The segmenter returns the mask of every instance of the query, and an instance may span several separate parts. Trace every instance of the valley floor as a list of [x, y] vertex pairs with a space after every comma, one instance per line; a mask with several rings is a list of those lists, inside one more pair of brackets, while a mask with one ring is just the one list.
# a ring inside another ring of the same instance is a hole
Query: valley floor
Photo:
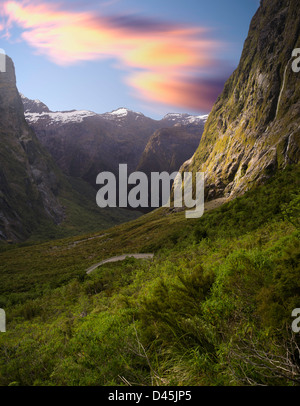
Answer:
[[[300, 385], [299, 334], [293, 333], [291, 312], [300, 306], [299, 260], [300, 256], [299, 222], [300, 214], [299, 180], [300, 168], [296, 166], [286, 169], [267, 184], [229, 202], [212, 201], [202, 219], [187, 220], [183, 212], [170, 214], [166, 209], [160, 209], [132, 221], [99, 233], [30, 245], [11, 246], [0, 253], [0, 305], [7, 313], [7, 332], [0, 335], [0, 385], [104, 386], [132, 384], [130, 385]], [[109, 258], [129, 253], [155, 253], [153, 261], [131, 258], [118, 262], [104, 263], [87, 276], [86, 269]]]

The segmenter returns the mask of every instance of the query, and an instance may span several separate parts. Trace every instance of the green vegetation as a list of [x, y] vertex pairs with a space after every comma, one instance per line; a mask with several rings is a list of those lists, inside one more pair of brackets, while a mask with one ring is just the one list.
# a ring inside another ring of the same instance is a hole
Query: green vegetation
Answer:
[[[291, 311], [300, 306], [299, 174], [299, 165], [278, 173], [268, 184], [256, 188], [195, 220], [186, 220], [183, 212], [172, 214], [166, 209], [160, 209], [131, 222], [99, 233], [78, 238], [73, 237], [30, 246], [9, 247], [0, 253], [0, 305], [7, 313], [7, 333], [0, 335], [0, 385], [6, 385], [182, 385], [298, 385], [300, 381], [299, 336], [291, 331]], [[135, 252], [154, 252], [154, 261], [140, 261], [130, 258], [118, 263], [106, 264], [87, 277], [85, 270], [91, 265], [114, 255]]]
[[57, 225], [52, 222], [49, 218], [39, 222], [39, 225], [35, 228], [27, 242], [39, 242], [70, 237], [93, 232], [99, 232], [99, 230], [104, 230], [117, 224], [121, 224], [128, 221], [138, 218], [141, 214], [140, 212], [117, 208], [106, 208], [100, 210], [96, 203], [96, 190], [91, 187], [88, 183], [78, 178], [68, 177], [65, 183], [65, 188], [60, 192], [59, 199], [65, 210], [65, 219], [61, 224]]

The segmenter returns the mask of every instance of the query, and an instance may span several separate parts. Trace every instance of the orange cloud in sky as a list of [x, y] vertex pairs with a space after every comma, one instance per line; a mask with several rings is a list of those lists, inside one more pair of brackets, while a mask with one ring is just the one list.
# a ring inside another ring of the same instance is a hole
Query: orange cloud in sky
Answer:
[[149, 98], [158, 103], [164, 102], [169, 105], [180, 106], [197, 111], [209, 111], [220, 93], [220, 89], [222, 89], [224, 85], [224, 80], [220, 79], [204, 79], [184, 77], [177, 77], [174, 75], [169, 75], [166, 73], [147, 73], [142, 72], [134, 75], [128, 79], [128, 84], [140, 92], [143, 99]]
[[221, 45], [219, 41], [207, 39], [207, 30], [201, 27], [187, 27], [160, 21], [143, 20], [136, 17], [126, 16], [108, 17], [86, 11], [72, 11], [68, 8], [63, 9], [60, 4], [40, 3], [28, 1], [5, 1], [3, 7], [3, 13], [6, 18], [6, 29], [9, 30], [14, 24], [23, 29], [22, 38], [39, 53], [45, 55], [53, 62], [59, 65], [69, 65], [84, 61], [101, 59], [106, 58], [113, 59], [119, 67], [127, 69], [129, 73], [127, 83], [137, 91], [138, 95], [149, 101], [155, 101], [182, 108], [188, 107], [197, 110], [209, 110], [214, 102], [215, 94], [215, 88], [208, 83], [202, 82], [200, 86], [196, 79], [204, 72], [208, 72], [215, 67], [216, 63], [214, 56]]

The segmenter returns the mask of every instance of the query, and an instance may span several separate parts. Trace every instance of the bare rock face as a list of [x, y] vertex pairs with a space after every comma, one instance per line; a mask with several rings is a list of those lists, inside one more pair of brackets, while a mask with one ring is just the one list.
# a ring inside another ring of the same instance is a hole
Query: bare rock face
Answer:
[[199, 144], [203, 133], [205, 122], [207, 118], [206, 116], [203, 120], [197, 123], [185, 124], [177, 124], [173, 127], [169, 128], [163, 128], [155, 132], [148, 142], [139, 164], [137, 170], [144, 172], [148, 175], [152, 172], [160, 172], [167, 171], [168, 173], [172, 173], [179, 170], [179, 169], [184, 162], [193, 155]]
[[60, 223], [64, 216], [64, 211], [56, 196], [60, 188], [55, 166], [48, 155], [39, 144], [34, 133], [29, 127], [25, 119], [23, 104], [17, 89], [14, 65], [10, 58], [6, 56], [6, 73], [0, 72], [0, 204], [0, 239], [11, 240], [17, 240], [26, 238], [41, 219], [50, 218], [56, 223]]
[[263, 0], [257, 12], [252, 20], [239, 65], [227, 82], [222, 93], [215, 104], [206, 124], [202, 139], [196, 152], [187, 166], [188, 170], [206, 172], [206, 199], [210, 200], [219, 197], [233, 197], [241, 194], [271, 177], [275, 172], [290, 164], [299, 162], [300, 152], [300, 73], [295, 73], [292, 69], [292, 50], [300, 47], [300, 8], [297, 0]]

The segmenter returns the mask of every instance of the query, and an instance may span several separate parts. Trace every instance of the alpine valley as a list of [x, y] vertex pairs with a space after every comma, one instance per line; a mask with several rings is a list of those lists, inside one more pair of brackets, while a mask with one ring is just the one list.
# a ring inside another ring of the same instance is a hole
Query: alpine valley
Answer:
[[[57, 164], [65, 174], [83, 179], [95, 187], [95, 181], [98, 174], [103, 171], [109, 171], [116, 174], [120, 164], [127, 163], [129, 172], [135, 171], [150, 145], [156, 143], [152, 136], [155, 131], [160, 131], [162, 139], [165, 145], [160, 148], [160, 155], [156, 156], [157, 162], [153, 167], [153, 171], [168, 170], [169, 166], [173, 166], [174, 170], [178, 170], [182, 163], [189, 158], [199, 145], [207, 116], [191, 116], [187, 114], [168, 114], [161, 120], [154, 120], [145, 116], [141, 113], [134, 112], [122, 107], [109, 113], [99, 114], [88, 111], [51, 112], [43, 103], [37, 100], [33, 101], [21, 95], [25, 111], [25, 118], [29, 125], [33, 129], [42, 145], [48, 150]], [[169, 152], [169, 159], [165, 161], [164, 152], [166, 146]], [[180, 153], [178, 149], [178, 142], [181, 138], [185, 140], [181, 142]], [[193, 136], [187, 137], [185, 136], [192, 132]]]
[[[31, 100], [18, 93], [13, 61], [7, 57], [7, 73], [0, 73], [0, 304], [6, 313], [6, 333], [0, 333], [0, 386], [300, 386], [300, 380], [300, 163], [300, 72], [295, 67], [294, 49], [300, 49], [300, 10], [298, 0], [262, 0], [251, 22], [238, 67], [229, 78], [208, 116], [171, 113], [158, 121], [124, 108], [102, 114], [86, 111], [53, 112], [39, 100]], [[117, 173], [120, 163], [128, 163], [129, 172], [178, 171], [205, 172], [205, 212], [201, 218], [187, 220], [183, 211], [162, 207], [145, 214], [117, 208], [101, 210], [96, 206], [95, 178], [101, 170]], [[143, 391], [109, 391], [114, 398], [127, 395], [137, 403]]]

